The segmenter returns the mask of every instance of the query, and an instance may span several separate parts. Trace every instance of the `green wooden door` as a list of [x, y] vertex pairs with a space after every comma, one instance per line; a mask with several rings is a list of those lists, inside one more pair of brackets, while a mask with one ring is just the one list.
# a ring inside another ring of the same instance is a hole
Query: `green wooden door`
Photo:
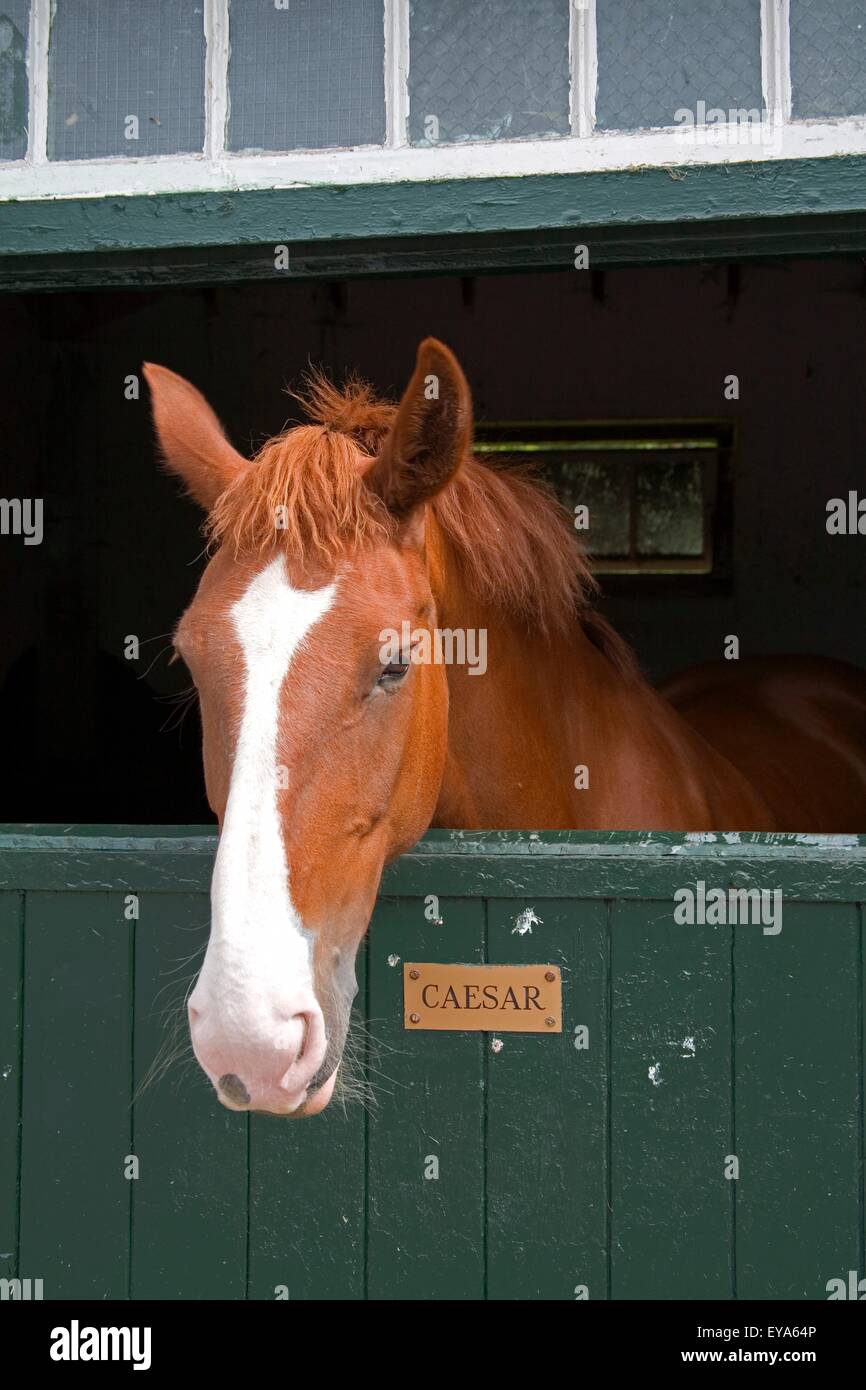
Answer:
[[[181, 1006], [208, 934], [208, 880], [215, 843], [206, 831], [157, 828], [102, 831], [7, 831], [0, 839], [0, 1278], [42, 1279], [45, 1298], [463, 1299], [827, 1298], [826, 1282], [863, 1268], [863, 900], [866, 895], [866, 843], [845, 837], [433, 833], [389, 871], [363, 954], [358, 1012], [347, 1070], [359, 1096], [306, 1123], [235, 1115], [220, 1109], [189, 1053]], [[550, 962], [563, 968], [565, 1026], [560, 1036], [404, 1032], [401, 963], [406, 960]], [[783, 890], [781, 927], [676, 924], [673, 894], [697, 885]]]

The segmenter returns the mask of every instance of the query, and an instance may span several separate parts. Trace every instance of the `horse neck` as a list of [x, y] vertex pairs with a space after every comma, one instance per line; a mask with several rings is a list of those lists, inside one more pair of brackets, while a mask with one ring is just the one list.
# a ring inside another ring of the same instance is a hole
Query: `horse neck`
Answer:
[[456, 664], [447, 668], [450, 703], [446, 766], [433, 824], [453, 828], [718, 829], [748, 828], [767, 819], [764, 804], [744, 778], [700, 737], [641, 677], [625, 670], [593, 642], [577, 618], [570, 632], [550, 635], [530, 629], [469, 592], [453, 574], [443, 573], [434, 587], [440, 628], [487, 630], [487, 670], [482, 676]]

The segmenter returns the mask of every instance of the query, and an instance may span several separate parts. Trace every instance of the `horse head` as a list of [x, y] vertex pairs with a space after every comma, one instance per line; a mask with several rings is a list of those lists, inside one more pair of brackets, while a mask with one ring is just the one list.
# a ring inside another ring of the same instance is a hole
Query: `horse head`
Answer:
[[[429, 338], [420, 345], [414, 374], [398, 407], [380, 402], [357, 381], [341, 392], [316, 378], [307, 403], [315, 423], [288, 429], [248, 461], [233, 449], [206, 400], [187, 381], [162, 367], [146, 365], [157, 434], [164, 460], [206, 512], [212, 553], [194, 598], [176, 628], [175, 647], [192, 674], [200, 699], [206, 791], [220, 831], [212, 884], [211, 929], [204, 962], [187, 1006], [194, 1053], [225, 1107], [290, 1115], [313, 1115], [329, 1104], [341, 1060], [356, 986], [355, 957], [371, 915], [384, 865], [419, 839], [430, 823], [440, 790], [447, 745], [448, 687], [442, 665], [413, 662], [412, 642], [435, 629], [437, 617], [426, 543], [428, 503], [451, 481], [471, 446], [471, 401], [464, 375], [449, 349]], [[404, 646], [383, 634], [412, 634]]]

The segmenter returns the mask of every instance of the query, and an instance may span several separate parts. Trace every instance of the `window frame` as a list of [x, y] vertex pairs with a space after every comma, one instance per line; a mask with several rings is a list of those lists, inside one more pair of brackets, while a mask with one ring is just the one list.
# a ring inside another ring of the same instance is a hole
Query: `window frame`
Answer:
[[290, 187], [300, 181], [313, 184], [384, 183], [450, 178], [476, 178], [625, 169], [639, 165], [654, 168], [775, 161], [866, 152], [866, 116], [817, 121], [791, 119], [790, 0], [760, 0], [763, 103], [774, 133], [772, 149], [761, 143], [713, 144], [709, 127], [698, 127], [694, 143], [684, 143], [676, 126], [647, 130], [601, 132], [596, 129], [597, 53], [596, 0], [569, 0], [570, 136], [470, 143], [423, 148], [408, 144], [409, 0], [383, 0], [386, 141], [384, 145], [255, 154], [227, 151], [229, 31], [229, 0], [203, 0], [205, 40], [205, 138], [202, 153], [173, 156], [119, 156], [65, 162], [48, 160], [48, 58], [51, 0], [31, 0], [27, 58], [29, 90], [28, 149], [25, 159], [0, 163], [0, 198], [84, 197]]
[[[629, 443], [646, 443], [649, 451], [708, 453], [707, 466], [702, 469], [704, 550], [702, 557], [647, 557], [643, 563], [630, 557], [593, 556], [591, 522], [589, 531], [576, 533], [590, 555], [593, 572], [602, 578], [606, 594], [728, 591], [732, 585], [733, 503], [733, 478], [737, 433], [735, 422], [722, 419], [638, 419], [594, 420], [494, 420], [477, 422], [473, 450], [483, 458], [515, 459], [538, 452], [567, 452], [569, 444], [576, 453], [626, 452]], [[633, 468], [631, 505], [635, 502], [636, 472]]]

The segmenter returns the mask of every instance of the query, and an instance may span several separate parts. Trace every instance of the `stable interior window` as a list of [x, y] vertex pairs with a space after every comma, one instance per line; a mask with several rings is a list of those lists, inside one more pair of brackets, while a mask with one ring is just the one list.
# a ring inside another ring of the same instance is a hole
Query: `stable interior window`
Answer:
[[600, 574], [719, 575], [726, 567], [730, 529], [730, 467], [734, 427], [723, 421], [544, 422], [504, 421], [478, 425], [475, 449], [480, 455], [500, 455], [531, 464], [544, 475], [574, 519], [575, 528], [593, 559], [593, 569]]

